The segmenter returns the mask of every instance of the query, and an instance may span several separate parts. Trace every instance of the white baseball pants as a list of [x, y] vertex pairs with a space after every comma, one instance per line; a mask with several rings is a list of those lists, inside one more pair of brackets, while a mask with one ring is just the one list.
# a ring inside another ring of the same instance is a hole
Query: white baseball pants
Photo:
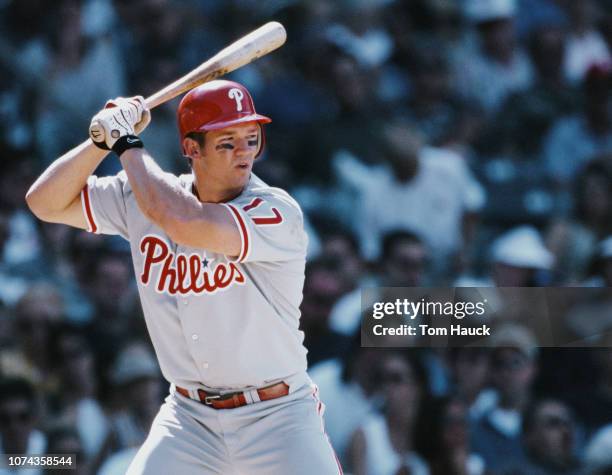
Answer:
[[308, 384], [286, 396], [233, 409], [217, 410], [172, 391], [161, 408], [152, 425], [149, 435], [135, 457], [126, 475], [196, 475], [213, 474], [236, 475], [337, 475], [343, 473], [324, 429], [322, 414], [324, 405], [319, 401], [315, 385]]

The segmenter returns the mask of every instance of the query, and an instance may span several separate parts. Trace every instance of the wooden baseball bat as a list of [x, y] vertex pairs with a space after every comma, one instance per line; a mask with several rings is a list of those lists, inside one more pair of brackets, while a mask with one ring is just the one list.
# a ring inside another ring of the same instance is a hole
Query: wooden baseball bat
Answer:
[[280, 22], [269, 22], [239, 39], [222, 50], [187, 74], [145, 99], [147, 106], [151, 109], [170, 100], [183, 93], [201, 84], [215, 79], [239, 68], [267, 54], [283, 45], [286, 40], [286, 30]]

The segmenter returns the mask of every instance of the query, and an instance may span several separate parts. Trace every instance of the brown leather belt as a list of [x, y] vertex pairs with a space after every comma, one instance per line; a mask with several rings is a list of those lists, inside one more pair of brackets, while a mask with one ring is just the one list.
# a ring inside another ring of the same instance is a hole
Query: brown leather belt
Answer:
[[[211, 394], [199, 389], [197, 391], [198, 399], [191, 397], [188, 390], [177, 386], [176, 387], [177, 392], [183, 396], [191, 399], [198, 400], [202, 403], [215, 409], [231, 409], [247, 405], [248, 402], [244, 392], [239, 392], [224, 394]], [[256, 390], [260, 401], [272, 400], [289, 394], [289, 387], [286, 383], [282, 382], [270, 386], [258, 389]]]

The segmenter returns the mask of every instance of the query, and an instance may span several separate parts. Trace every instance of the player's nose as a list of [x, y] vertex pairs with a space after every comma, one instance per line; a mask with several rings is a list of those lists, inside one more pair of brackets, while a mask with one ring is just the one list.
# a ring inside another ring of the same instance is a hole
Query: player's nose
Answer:
[[246, 156], [253, 153], [257, 152], [257, 146], [250, 143], [246, 138], [242, 138], [237, 141], [235, 145], [235, 154], [238, 156]]

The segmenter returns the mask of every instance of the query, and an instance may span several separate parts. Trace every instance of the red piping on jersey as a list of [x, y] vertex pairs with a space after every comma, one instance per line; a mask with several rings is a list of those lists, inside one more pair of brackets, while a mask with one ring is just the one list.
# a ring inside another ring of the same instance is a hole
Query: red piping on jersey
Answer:
[[234, 214], [239, 224], [240, 229], [242, 237], [242, 251], [238, 259], [238, 262], [242, 262], [248, 254], [249, 248], [249, 240], [247, 228], [245, 223], [239, 211], [232, 205], [227, 205]]
[[91, 208], [89, 197], [88, 188], [87, 183], [82, 190], [83, 198], [85, 206], [86, 217], [92, 232], [97, 233], [98, 228], [95, 222]]
[[264, 202], [263, 201], [261, 198], [257, 197], [258, 198], [253, 199], [251, 203], [243, 207], [243, 210], [246, 212], [257, 207]]

